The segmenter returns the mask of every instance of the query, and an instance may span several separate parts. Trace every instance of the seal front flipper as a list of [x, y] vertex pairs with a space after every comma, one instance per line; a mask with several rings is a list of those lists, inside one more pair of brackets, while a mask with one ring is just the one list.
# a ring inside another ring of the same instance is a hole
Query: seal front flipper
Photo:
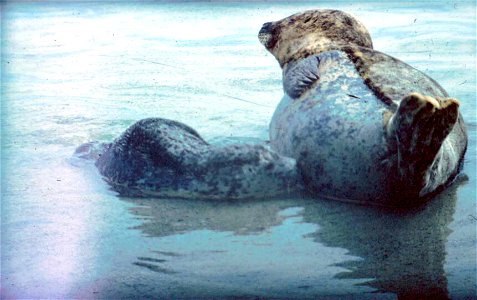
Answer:
[[441, 99], [422, 95], [418, 93], [412, 93], [402, 99], [397, 110], [390, 118], [387, 125], [387, 134], [390, 144], [395, 147], [397, 154], [397, 175], [399, 180], [405, 189], [412, 193], [419, 193], [426, 184], [426, 173], [434, 161], [444, 141], [453, 128], [457, 121], [459, 116], [458, 110], [459, 104], [457, 100], [449, 98]]
[[321, 75], [325, 70], [338, 64], [339, 58], [339, 51], [331, 51], [317, 55], [313, 55], [298, 61], [289, 63], [283, 68], [283, 86], [285, 91], [291, 98], [296, 99], [300, 98], [305, 92], [311, 90], [312, 85], [319, 81]]
[[284, 69], [284, 73], [283, 86], [285, 91], [291, 98], [296, 99], [298, 98], [316, 82], [319, 78], [319, 70], [320, 58], [317, 56], [311, 56], [298, 62], [288, 66]]

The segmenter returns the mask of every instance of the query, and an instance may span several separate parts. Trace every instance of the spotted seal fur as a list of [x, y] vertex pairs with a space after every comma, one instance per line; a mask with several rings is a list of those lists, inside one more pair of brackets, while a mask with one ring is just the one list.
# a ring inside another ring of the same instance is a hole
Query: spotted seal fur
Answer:
[[372, 40], [366, 28], [349, 14], [336, 10], [313, 10], [293, 15], [278, 21], [265, 23], [259, 33], [259, 40], [278, 61], [283, 70], [283, 85], [285, 94], [273, 116], [270, 126], [270, 137], [272, 149], [283, 155], [297, 159], [305, 184], [312, 193], [335, 199], [370, 203], [399, 204], [408, 204], [430, 195], [450, 182], [459, 171], [467, 145], [467, 137], [464, 121], [458, 111], [459, 102], [449, 97], [446, 91], [430, 77], [397, 59], [373, 49]]
[[112, 143], [87, 143], [77, 148], [76, 157], [96, 159], [96, 166], [107, 182], [123, 196], [145, 196], [216, 199], [257, 198], [289, 193], [300, 186], [295, 160], [279, 155], [264, 145], [250, 145], [240, 144], [221, 147], [210, 145], [193, 129], [179, 122], [160, 118], [150, 118], [141, 120], [131, 126]]

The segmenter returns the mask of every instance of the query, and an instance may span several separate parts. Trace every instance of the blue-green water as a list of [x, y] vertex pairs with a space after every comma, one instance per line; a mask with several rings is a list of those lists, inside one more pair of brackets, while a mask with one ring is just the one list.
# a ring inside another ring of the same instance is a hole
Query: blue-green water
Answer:
[[[458, 299], [476, 296], [476, 132], [476, 31], [475, 3], [446, 1], [404, 2], [235, 3], [219, 4], [191, 3], [177, 4], [159, 3], [13, 2], [2, 3], [1, 178], [1, 298], [56, 298], [207, 297], [346, 298], [404, 298], [418, 293]], [[197, 129], [205, 139], [217, 144], [267, 140], [269, 120], [282, 95], [281, 72], [276, 61], [259, 43], [256, 36], [262, 24], [302, 10], [321, 7], [343, 9], [357, 16], [370, 30], [376, 49], [395, 56], [432, 76], [454, 97], [459, 99], [469, 132], [469, 146], [462, 176], [455, 184], [424, 207], [407, 213], [392, 213], [377, 209], [315, 199], [267, 199], [235, 203], [221, 202], [120, 198], [102, 181], [92, 165], [70, 159], [75, 147], [90, 140], [110, 141], [136, 120], [152, 116], [179, 120]]]

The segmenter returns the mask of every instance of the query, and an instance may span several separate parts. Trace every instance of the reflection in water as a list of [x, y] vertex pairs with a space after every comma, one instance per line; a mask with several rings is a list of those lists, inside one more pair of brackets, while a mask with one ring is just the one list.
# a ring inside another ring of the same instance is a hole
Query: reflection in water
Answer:
[[216, 231], [230, 231], [236, 234], [246, 234], [257, 233], [270, 227], [278, 225], [282, 223], [284, 216], [277, 214], [282, 210], [293, 205], [287, 200], [281, 200], [257, 202], [249, 201], [240, 202], [224, 201], [189, 200], [165, 199], [136, 199], [122, 198], [133, 201], [137, 206], [130, 211], [134, 214], [145, 218], [145, 222], [138, 227], [147, 235], [159, 237], [182, 233], [190, 231], [206, 229]]
[[424, 206], [410, 211], [386, 211], [381, 209], [362, 207], [352, 207], [329, 202], [324, 202], [319, 205], [308, 206], [305, 212], [304, 219], [308, 222], [320, 224], [321, 229], [314, 234], [315, 240], [331, 247], [342, 247], [348, 249], [352, 255], [361, 256], [363, 260], [348, 261], [338, 264], [351, 271], [339, 274], [337, 278], [374, 278], [365, 284], [380, 290], [397, 294], [399, 299], [416, 299], [414, 298], [448, 299], [447, 280], [444, 272], [445, 250], [446, 241], [450, 231], [448, 227], [455, 211], [457, 182]]
[[[125, 199], [134, 203], [133, 213], [144, 221], [137, 229], [151, 237], [160, 237], [160, 247], [150, 256], [140, 256], [135, 264], [156, 272], [167, 274], [197, 272], [209, 280], [227, 276], [226, 272], [243, 272], [252, 281], [275, 276], [274, 272], [282, 270], [291, 274], [280, 279], [296, 280], [292, 283], [280, 281], [283, 287], [276, 296], [297, 297], [328, 294], [348, 288], [347, 295], [362, 295], [367, 297], [386, 296], [390, 293], [397, 294], [399, 299], [420, 297], [439, 298], [448, 298], [447, 281], [444, 271], [445, 244], [450, 231], [448, 227], [455, 210], [457, 184], [455, 184], [426, 205], [411, 211], [391, 211], [381, 208], [359, 206], [330, 201], [319, 201], [311, 199], [286, 199], [249, 202], [219, 202], [172, 200]], [[234, 290], [231, 295], [259, 295], [251, 283], [249, 290]], [[282, 239], [292, 244], [287, 254], [283, 254], [284, 243], [279, 245], [276, 240]], [[302, 272], [309, 272], [308, 277], [315, 281], [300, 284]], [[233, 277], [227, 284], [239, 286], [246, 282]], [[190, 270], [180, 269], [180, 259], [188, 262]], [[262, 260], [281, 265], [269, 268]], [[242, 243], [242, 248], [234, 252], [234, 243]], [[261, 282], [262, 286], [273, 286], [274, 282]], [[324, 292], [324, 282], [333, 287]], [[312, 265], [310, 269], [302, 270], [307, 265]], [[270, 261], [272, 255], [280, 256]], [[324, 274], [332, 278], [326, 280]]]

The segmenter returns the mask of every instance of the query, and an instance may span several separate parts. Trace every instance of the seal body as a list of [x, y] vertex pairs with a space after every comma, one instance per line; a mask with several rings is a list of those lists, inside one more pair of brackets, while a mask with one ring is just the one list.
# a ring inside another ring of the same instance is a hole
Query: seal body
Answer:
[[364, 26], [348, 14], [334, 10], [315, 10], [297, 14], [278, 21], [265, 23], [259, 33], [260, 42], [277, 58], [283, 70], [283, 85], [285, 94], [275, 112], [270, 125], [270, 139], [272, 148], [279, 153], [296, 159], [306, 187], [314, 194], [339, 200], [380, 204], [405, 205], [416, 203], [416, 199], [425, 198], [449, 183], [459, 171], [467, 145], [467, 136], [462, 118], [458, 112], [459, 102], [449, 97], [442, 87], [428, 76], [399, 60], [373, 49], [370, 36]]
[[282, 154], [299, 159], [299, 165], [307, 186], [312, 190], [322, 195], [334, 198], [359, 200], [384, 198], [390, 192], [382, 188], [388, 185], [385, 168], [380, 163], [385, 160], [387, 149], [384, 142], [385, 138], [382, 121], [382, 115], [388, 109], [387, 105], [380, 101], [366, 85], [351, 61], [343, 51], [329, 51], [307, 58], [311, 60], [320, 60], [320, 80], [298, 100], [285, 95], [276, 110], [270, 125], [270, 138], [272, 147]]
[[296, 160], [278, 154], [264, 145], [232, 145], [224, 147], [213, 146], [204, 141], [196, 131], [184, 124], [170, 120], [158, 118], [152, 118], [139, 121], [130, 127], [112, 143], [106, 144], [89, 143], [79, 147], [76, 156], [97, 158], [96, 165], [107, 182], [123, 196], [145, 196], [191, 198], [226, 199], [267, 197], [281, 194], [287, 194], [298, 187], [300, 178], [297, 173]]

